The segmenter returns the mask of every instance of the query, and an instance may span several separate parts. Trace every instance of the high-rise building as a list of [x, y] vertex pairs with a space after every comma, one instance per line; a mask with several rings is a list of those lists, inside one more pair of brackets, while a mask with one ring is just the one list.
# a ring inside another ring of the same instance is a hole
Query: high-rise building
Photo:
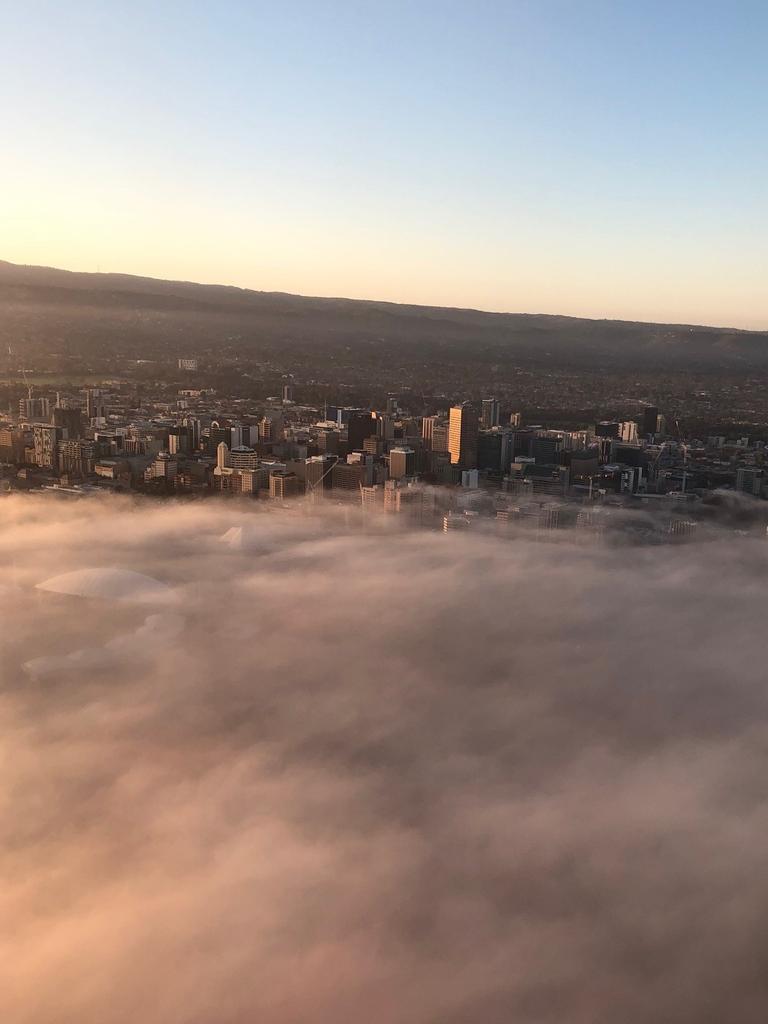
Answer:
[[30, 422], [35, 420], [49, 422], [51, 418], [51, 403], [49, 398], [43, 397], [34, 397], [32, 388], [30, 387], [28, 393], [28, 397], [24, 398], [19, 401], [19, 415], [22, 420], [26, 422]]
[[389, 476], [393, 479], [400, 479], [407, 476], [414, 476], [416, 473], [416, 453], [412, 448], [406, 447], [395, 447], [390, 450], [389, 457]]
[[229, 452], [228, 463], [232, 468], [240, 470], [255, 470], [259, 464], [259, 458], [257, 452], [252, 448], [245, 446], [238, 446], [232, 448]]
[[537, 465], [557, 465], [560, 461], [560, 453], [562, 449], [562, 440], [559, 436], [545, 435], [540, 435], [533, 438], [531, 445], [531, 453]]
[[466, 404], [454, 406], [450, 409], [448, 447], [451, 458], [451, 463], [462, 468], [475, 468], [477, 461], [477, 450], [478, 428], [477, 417], [470, 407]]
[[494, 398], [487, 398], [482, 401], [481, 424], [483, 429], [490, 429], [499, 425], [500, 421], [500, 405], [498, 400]]
[[291, 472], [277, 470], [270, 473], [269, 482], [269, 486], [270, 498], [282, 500], [298, 495], [301, 490], [301, 482], [296, 474]]
[[454, 531], [468, 529], [472, 524], [472, 516], [461, 513], [453, 512], [449, 512], [443, 516], [442, 527], [444, 533], [448, 533]]
[[96, 456], [96, 447], [94, 441], [74, 439], [60, 439], [57, 444], [58, 469], [60, 473], [64, 473], [76, 476], [86, 476], [94, 472]]
[[307, 493], [319, 499], [324, 491], [332, 488], [332, 470], [338, 460], [334, 455], [312, 456], [305, 461], [304, 476]]
[[273, 413], [264, 416], [258, 423], [259, 433], [259, 438], [269, 442], [275, 442], [281, 440], [283, 436], [283, 420], [282, 415]]
[[737, 469], [736, 478], [736, 489], [741, 492], [756, 496], [761, 495], [765, 474], [763, 469], [755, 466], [744, 466]]
[[363, 441], [363, 452], [375, 456], [380, 456], [386, 451], [386, 443], [383, 439], [376, 436], [370, 436]]
[[347, 424], [348, 430], [348, 446], [350, 451], [355, 451], [362, 450], [364, 445], [366, 438], [376, 435], [376, 421], [370, 413], [360, 412], [355, 412], [350, 417]]
[[76, 408], [70, 408], [57, 405], [53, 410], [53, 421], [54, 425], [61, 427], [68, 439], [77, 439], [82, 437], [82, 433], [83, 427], [81, 410]]
[[189, 432], [190, 444], [190, 450], [194, 452], [198, 450], [200, 446], [200, 441], [202, 432], [200, 420], [195, 417], [187, 417], [183, 417], [182, 425]]
[[426, 448], [431, 450], [432, 446], [433, 433], [435, 425], [440, 422], [440, 417], [436, 415], [422, 417], [421, 436]]
[[15, 429], [9, 425], [0, 426], [0, 462], [13, 463], [19, 463], [23, 461], [25, 445], [24, 438], [24, 432], [19, 429]]
[[360, 487], [361, 503], [362, 509], [364, 513], [372, 513], [381, 511], [383, 509], [384, 489], [381, 485], [369, 485]]
[[443, 453], [447, 454], [449, 451], [449, 426], [447, 422], [440, 420], [432, 427], [432, 441], [431, 448], [433, 453]]
[[317, 447], [323, 452], [331, 454], [338, 454], [341, 440], [341, 434], [337, 429], [321, 428], [317, 433]]
[[648, 406], [643, 410], [641, 424], [641, 434], [645, 436], [654, 435], [657, 431], [657, 424], [659, 412], [658, 407]]
[[496, 427], [489, 430], [484, 430], [480, 432], [478, 440], [478, 467], [482, 472], [499, 473], [507, 472], [512, 456], [514, 433], [507, 427]]
[[351, 491], [357, 492], [367, 481], [367, 466], [361, 462], [353, 463], [337, 462], [332, 466], [331, 477], [332, 490]]
[[619, 422], [615, 421], [600, 421], [595, 426], [595, 436], [602, 438], [620, 438], [621, 426]]
[[34, 424], [33, 429], [33, 439], [36, 465], [42, 468], [54, 470], [58, 468], [57, 445], [62, 436], [62, 428], [53, 425], [43, 424]]
[[153, 461], [146, 469], [144, 475], [145, 482], [149, 483], [155, 480], [170, 483], [175, 481], [178, 470], [178, 460], [167, 451], [161, 451], [155, 457]]
[[390, 414], [377, 412], [373, 414], [376, 425], [376, 435], [380, 438], [386, 440], [392, 440], [395, 436], [395, 424], [394, 417]]
[[509, 419], [509, 423], [511, 427], [518, 428], [522, 427], [522, 413], [518, 411], [511, 413]]
[[95, 420], [104, 420], [106, 417], [106, 408], [104, 399], [102, 393], [99, 389], [86, 389], [86, 417], [91, 423]]
[[282, 401], [285, 403], [292, 403], [294, 400], [294, 390], [292, 384], [285, 384], [282, 389]]

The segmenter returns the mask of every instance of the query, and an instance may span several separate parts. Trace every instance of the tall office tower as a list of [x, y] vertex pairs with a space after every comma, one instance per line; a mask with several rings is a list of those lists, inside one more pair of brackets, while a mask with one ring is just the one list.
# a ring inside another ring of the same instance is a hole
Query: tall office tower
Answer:
[[509, 422], [510, 426], [516, 428], [520, 428], [522, 425], [522, 413], [518, 411], [510, 413]]
[[92, 421], [96, 419], [104, 419], [106, 414], [104, 400], [100, 389], [87, 389], [86, 394], [86, 415], [88, 420]]
[[317, 434], [317, 446], [321, 452], [332, 454], [338, 454], [341, 437], [340, 432], [334, 429], [321, 428]]
[[620, 437], [622, 441], [629, 443], [633, 443], [637, 441], [638, 437], [637, 423], [633, 421], [624, 421], [620, 423]]
[[189, 453], [189, 436], [184, 427], [177, 427], [170, 430], [168, 436], [168, 450], [170, 454], [175, 455]]
[[22, 431], [15, 429], [9, 425], [0, 425], [0, 463], [19, 463], [23, 460], [24, 454], [24, 435]]
[[464, 404], [451, 407], [449, 421], [449, 438], [448, 442], [452, 465], [467, 469], [476, 467], [477, 457], [478, 424], [476, 415], [468, 405]]
[[190, 441], [190, 450], [194, 452], [199, 449], [202, 430], [200, 420], [195, 417], [184, 417], [182, 420], [182, 426], [188, 430]]
[[512, 456], [514, 433], [508, 427], [497, 427], [490, 430], [480, 432], [478, 442], [478, 468], [484, 472], [500, 473], [507, 472]]
[[439, 423], [440, 417], [436, 415], [422, 417], [422, 423], [421, 436], [427, 449], [431, 449], [432, 445], [433, 432], [435, 425]]
[[220, 443], [225, 443], [229, 449], [231, 442], [231, 428], [228, 426], [221, 426], [217, 420], [212, 421], [208, 430], [208, 436], [206, 446], [209, 453], [214, 452]]
[[330, 489], [332, 485], [332, 470], [337, 461], [337, 456], [327, 455], [309, 457], [305, 463], [304, 479], [305, 479], [307, 493], [317, 498], [321, 497], [324, 490]]
[[756, 466], [744, 466], [737, 469], [736, 478], [736, 490], [756, 496], [760, 496], [764, 480], [765, 470]]
[[19, 416], [22, 421], [29, 422], [41, 418], [35, 413], [36, 407], [35, 399], [32, 396], [32, 390], [31, 387], [27, 398], [23, 398], [19, 400]]
[[260, 439], [271, 442], [282, 440], [283, 436], [283, 422], [282, 415], [278, 414], [271, 414], [262, 418], [259, 422], [258, 426]]
[[76, 439], [82, 437], [82, 414], [80, 409], [70, 408], [58, 405], [53, 410], [53, 424], [63, 428], [68, 439]]
[[34, 424], [33, 429], [35, 464], [41, 468], [58, 469], [57, 445], [62, 436], [62, 428], [53, 425], [41, 424]]
[[449, 427], [447, 423], [440, 421], [435, 423], [432, 429], [432, 439], [431, 448], [434, 453], [447, 453], [449, 450]]
[[331, 481], [333, 490], [340, 490], [358, 492], [361, 486], [365, 486], [369, 483], [366, 464], [360, 462], [354, 463], [338, 462], [333, 465], [331, 473]]
[[282, 401], [285, 403], [294, 401], [294, 390], [292, 385], [287, 384], [282, 387]]
[[223, 441], [217, 445], [217, 469], [222, 470], [228, 467], [229, 463], [229, 446]]
[[500, 405], [498, 400], [494, 398], [486, 398], [482, 402], [481, 425], [483, 429], [490, 429], [499, 425], [500, 421]]
[[51, 417], [51, 406], [50, 399], [42, 397], [34, 398], [31, 386], [28, 391], [28, 398], [19, 400], [19, 412], [20, 418], [27, 422], [36, 420], [49, 422]]
[[414, 476], [416, 473], [416, 453], [412, 448], [402, 447], [395, 447], [390, 450], [389, 457], [389, 474], [390, 478], [397, 480], [407, 476]]
[[278, 470], [270, 472], [269, 481], [269, 488], [270, 498], [281, 500], [298, 495], [301, 489], [301, 482], [295, 473]]
[[560, 437], [551, 435], [539, 435], [534, 438], [531, 444], [531, 453], [534, 458], [537, 465], [557, 465], [560, 461], [560, 453], [562, 449], [562, 440]]
[[394, 418], [390, 414], [377, 412], [373, 414], [376, 426], [376, 435], [380, 438], [387, 440], [393, 439], [395, 435]]
[[659, 411], [657, 407], [648, 406], [643, 410], [641, 424], [641, 432], [643, 436], [653, 435], [657, 432], [658, 419]]
[[350, 451], [362, 450], [366, 438], [376, 435], [376, 421], [370, 413], [366, 413], [354, 412], [350, 417], [347, 424], [348, 430], [348, 446]]
[[398, 404], [397, 397], [393, 395], [389, 395], [387, 399], [386, 408], [386, 412], [391, 415], [396, 415], [398, 411]]

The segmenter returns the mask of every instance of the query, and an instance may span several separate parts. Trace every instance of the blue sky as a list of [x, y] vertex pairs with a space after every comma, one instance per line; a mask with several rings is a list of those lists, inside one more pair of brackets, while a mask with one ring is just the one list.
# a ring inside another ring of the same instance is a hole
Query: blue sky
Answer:
[[503, 309], [768, 327], [768, 3], [585, 2], [243, 3], [28, 3], [0, 3], [0, 85], [5, 143], [0, 152], [0, 259], [233, 283], [249, 287]]

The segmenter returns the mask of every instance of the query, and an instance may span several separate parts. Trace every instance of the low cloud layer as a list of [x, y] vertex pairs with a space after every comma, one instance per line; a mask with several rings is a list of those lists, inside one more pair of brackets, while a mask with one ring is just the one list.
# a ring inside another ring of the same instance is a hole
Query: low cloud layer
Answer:
[[[68, 502], [11, 496], [0, 503], [3, 616], [0, 716], [3, 737], [0, 962], [3, 1020], [17, 1024], [304, 1024], [557, 1024], [762, 1023], [768, 1013], [765, 849], [768, 841], [766, 634], [768, 545], [752, 538], [637, 550], [425, 533], [365, 535], [332, 520], [248, 512], [235, 503], [137, 505], [119, 500]], [[120, 568], [150, 574], [178, 591], [172, 614], [132, 604], [40, 592], [36, 583], [82, 566]]]

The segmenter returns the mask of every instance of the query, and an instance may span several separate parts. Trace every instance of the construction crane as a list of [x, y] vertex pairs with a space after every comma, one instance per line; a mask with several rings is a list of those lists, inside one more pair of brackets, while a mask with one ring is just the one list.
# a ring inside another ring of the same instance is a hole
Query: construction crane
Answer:
[[[24, 384], [27, 391], [27, 397], [31, 399], [33, 391], [33, 386], [29, 384], [26, 370], [22, 363], [21, 369], [21, 373]], [[11, 344], [8, 344], [9, 370], [9, 377], [10, 375], [12, 361], [14, 354]]]

